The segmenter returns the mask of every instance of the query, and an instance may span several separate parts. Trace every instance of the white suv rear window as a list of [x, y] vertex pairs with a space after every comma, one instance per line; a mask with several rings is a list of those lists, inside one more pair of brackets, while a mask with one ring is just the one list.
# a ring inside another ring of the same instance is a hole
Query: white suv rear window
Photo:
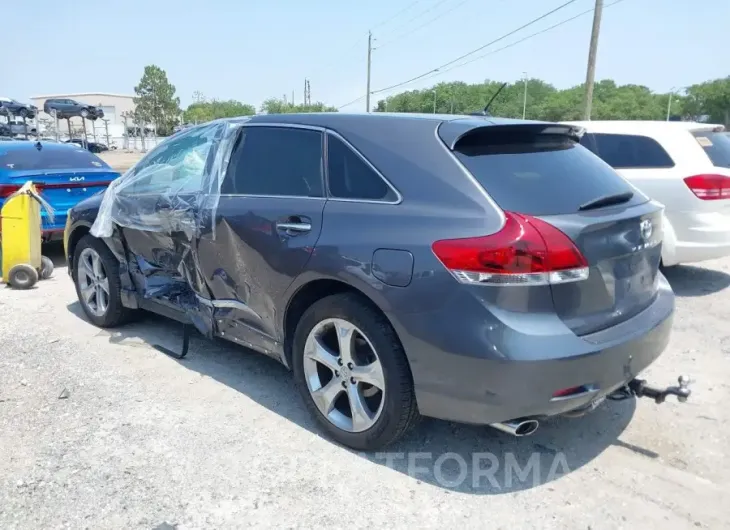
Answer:
[[697, 131], [692, 133], [695, 138], [712, 162], [715, 167], [730, 168], [730, 137], [724, 132]]

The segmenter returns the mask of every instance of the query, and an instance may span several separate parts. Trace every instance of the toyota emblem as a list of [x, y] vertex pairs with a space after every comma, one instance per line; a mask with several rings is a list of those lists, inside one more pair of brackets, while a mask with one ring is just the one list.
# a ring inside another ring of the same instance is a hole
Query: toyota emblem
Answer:
[[640, 226], [640, 230], [643, 240], [648, 241], [651, 237], [653, 233], [653, 226], [651, 220], [646, 219], [641, 221]]

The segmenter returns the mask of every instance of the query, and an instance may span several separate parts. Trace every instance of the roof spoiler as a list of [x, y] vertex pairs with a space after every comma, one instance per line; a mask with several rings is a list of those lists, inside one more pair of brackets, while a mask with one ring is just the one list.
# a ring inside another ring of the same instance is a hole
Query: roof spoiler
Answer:
[[490, 123], [489, 125], [469, 126], [467, 121], [455, 120], [442, 123], [439, 128], [439, 135], [446, 144], [449, 149], [453, 151], [460, 142], [466, 138], [478, 133], [489, 131], [497, 132], [501, 128], [513, 131], [517, 129], [524, 129], [525, 133], [540, 134], [545, 134], [565, 136], [579, 143], [586, 131], [583, 127], [575, 125], [537, 122], [525, 122], [521, 120], [515, 120], [514, 122], [498, 123]]

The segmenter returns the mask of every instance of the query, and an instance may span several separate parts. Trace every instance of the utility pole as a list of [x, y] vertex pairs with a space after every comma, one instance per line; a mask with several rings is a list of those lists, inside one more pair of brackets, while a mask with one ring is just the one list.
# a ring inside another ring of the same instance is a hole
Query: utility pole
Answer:
[[522, 119], [525, 120], [526, 118], [526, 114], [527, 94], [528, 82], [527, 73], [523, 71], [524, 79], [524, 86], [523, 107], [523, 112]]
[[368, 37], [367, 67], [366, 107], [366, 112], [370, 112], [370, 106], [371, 84], [371, 66], [372, 44], [372, 34], [369, 30]]
[[591, 116], [593, 92], [594, 86], [597, 49], [601, 20], [603, 7], [603, 0], [595, 0], [594, 16], [589, 51], [586, 79], [584, 107], [584, 120], [590, 120]]
[[667, 110], [666, 121], [669, 121], [671, 112], [672, 97], [676, 89], [677, 88], [673, 87], [672, 88], [669, 93]]
[[436, 113], [437, 101], [437, 95], [436, 91], [433, 91], [434, 97], [433, 107], [433, 111], [434, 115]]

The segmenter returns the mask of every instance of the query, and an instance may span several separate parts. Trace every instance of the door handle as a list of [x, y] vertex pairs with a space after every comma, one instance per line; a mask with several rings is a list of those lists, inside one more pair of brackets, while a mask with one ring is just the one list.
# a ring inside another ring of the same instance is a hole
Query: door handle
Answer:
[[289, 232], [306, 232], [310, 231], [312, 227], [311, 223], [303, 222], [280, 222], [276, 224], [277, 230], [283, 230]]

